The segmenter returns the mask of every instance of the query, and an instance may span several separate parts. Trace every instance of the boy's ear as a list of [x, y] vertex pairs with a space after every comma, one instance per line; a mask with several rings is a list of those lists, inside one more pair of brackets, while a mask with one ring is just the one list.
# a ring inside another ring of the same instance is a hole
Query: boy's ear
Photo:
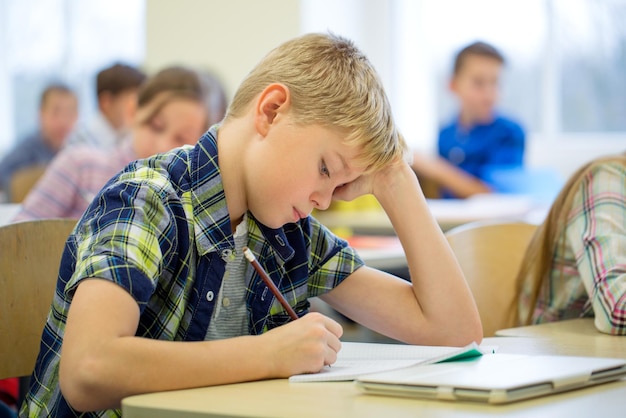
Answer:
[[284, 115], [288, 110], [290, 103], [290, 92], [287, 86], [279, 83], [273, 83], [266, 87], [261, 93], [257, 100], [255, 110], [255, 126], [258, 133], [263, 136], [266, 136], [271, 126], [279, 115]]
[[453, 93], [456, 93], [457, 91], [457, 84], [456, 77], [453, 76], [450, 80], [448, 86], [449, 90]]

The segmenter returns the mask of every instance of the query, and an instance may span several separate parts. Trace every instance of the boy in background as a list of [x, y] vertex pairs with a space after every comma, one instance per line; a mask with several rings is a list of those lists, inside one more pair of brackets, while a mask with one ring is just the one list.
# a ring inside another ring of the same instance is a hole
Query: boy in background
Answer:
[[111, 148], [118, 144], [129, 135], [137, 107], [137, 100], [139, 88], [146, 79], [145, 74], [132, 66], [118, 63], [101, 71], [97, 74], [96, 83], [98, 106], [98, 112], [85, 124], [80, 124], [67, 141], [68, 146], [83, 144], [106, 148]]
[[[57, 287], [28, 394], [21, 411], [21, 416], [63, 416], [104, 417], [119, 417], [121, 399], [133, 394], [274, 378], [317, 371], [335, 362], [341, 346], [342, 325], [319, 313], [309, 313], [309, 298], [319, 297], [346, 316], [392, 338], [415, 344], [460, 345], [482, 340], [482, 329], [475, 303], [447, 241], [431, 215], [414, 174], [405, 159], [406, 146], [393, 121], [390, 107], [378, 77], [366, 57], [349, 41], [333, 35], [311, 34], [286, 42], [268, 54], [248, 75], [237, 91], [222, 124], [211, 127], [196, 144], [133, 162], [107, 183], [82, 216], [68, 240], [62, 259]], [[412, 281], [403, 280], [364, 265], [357, 252], [309, 215], [313, 209], [327, 209], [332, 199], [349, 200], [365, 194], [373, 194], [388, 215], [405, 250]], [[293, 321], [242, 254], [248, 246], [300, 319]]]
[[499, 92], [499, 84], [504, 58], [496, 48], [484, 42], [475, 42], [463, 48], [457, 55], [454, 62], [453, 74], [449, 87], [459, 101], [459, 113], [451, 123], [440, 131], [438, 141], [438, 153], [441, 158], [432, 160], [416, 155], [413, 166], [418, 175], [422, 174], [440, 184], [444, 189], [444, 197], [466, 197], [479, 193], [488, 193], [493, 191], [494, 185], [489, 183], [489, 178], [493, 170], [522, 167], [525, 142], [524, 130], [517, 123], [497, 113], [495, 109]]
[[48, 164], [61, 148], [74, 126], [78, 116], [78, 108], [77, 99], [74, 93], [68, 86], [58, 83], [49, 85], [43, 92], [40, 101], [39, 124], [39, 130], [18, 143], [0, 162], [0, 189], [8, 192], [10, 180], [17, 171], [36, 166], [44, 166]]

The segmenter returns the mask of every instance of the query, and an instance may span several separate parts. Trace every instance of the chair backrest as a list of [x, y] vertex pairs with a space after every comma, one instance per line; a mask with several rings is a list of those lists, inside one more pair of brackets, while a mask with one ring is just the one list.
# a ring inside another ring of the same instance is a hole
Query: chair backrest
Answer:
[[51, 219], [14, 223], [0, 227], [0, 378], [26, 376], [32, 372], [39, 349], [42, 332], [52, 301], [56, 285], [61, 256], [65, 242], [76, 223], [75, 219]]
[[47, 167], [44, 165], [37, 165], [35, 166], [28, 167], [17, 171], [12, 175], [9, 184], [9, 198], [12, 203], [21, 203], [25, 198], [33, 187], [44, 173]]
[[446, 236], [451, 247], [455, 254], [475, 299], [483, 325], [483, 330], [486, 337], [494, 335], [497, 330], [514, 326], [513, 308], [516, 301], [516, 278], [521, 266], [522, 260], [530, 240], [538, 226], [525, 223], [493, 223], [477, 222], [460, 226], [447, 232]]

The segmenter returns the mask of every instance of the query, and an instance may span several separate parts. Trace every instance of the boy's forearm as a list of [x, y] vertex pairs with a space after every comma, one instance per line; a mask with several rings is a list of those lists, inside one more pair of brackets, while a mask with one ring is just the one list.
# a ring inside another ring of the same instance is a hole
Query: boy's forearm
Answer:
[[85, 359], [76, 373], [69, 388], [62, 385], [63, 392], [75, 409], [82, 410], [91, 410], [119, 408], [121, 400], [125, 397], [136, 394], [256, 380], [271, 377], [271, 372], [260, 336], [244, 336], [236, 338], [206, 342], [180, 342], [164, 341], [135, 337], [123, 337], [112, 340], [105, 346], [99, 348], [99, 352]]
[[439, 185], [449, 190], [456, 196], [460, 198], [465, 198], [476, 194], [487, 193], [492, 193], [491, 189], [479, 179], [474, 177], [449, 163], [441, 158], [437, 157], [432, 158], [424, 157], [417, 153], [414, 153], [413, 163], [412, 167], [419, 176], [424, 176], [430, 179]]
[[135, 299], [121, 287], [107, 280], [85, 278], [77, 287], [67, 319], [60, 362], [59, 381], [63, 395], [73, 408], [83, 411], [117, 408], [123, 398], [135, 394], [241, 382], [318, 371], [326, 364], [333, 364], [340, 347], [341, 326], [331, 319], [318, 314], [311, 314], [258, 336], [245, 336], [213, 341], [188, 342], [157, 340], [135, 336], [140, 319], [140, 313]]
[[374, 194], [388, 215], [405, 251], [410, 271], [415, 295], [431, 332], [437, 335], [468, 333], [473, 340], [482, 339], [482, 330], [478, 313], [473, 298], [454, 255], [438, 225], [432, 216], [415, 175], [408, 164], [399, 164], [380, 184], [374, 186]]

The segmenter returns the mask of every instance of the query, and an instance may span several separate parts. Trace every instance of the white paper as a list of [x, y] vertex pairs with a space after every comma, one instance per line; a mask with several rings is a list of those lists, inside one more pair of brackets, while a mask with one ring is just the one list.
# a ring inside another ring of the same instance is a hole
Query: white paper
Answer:
[[336, 362], [331, 366], [326, 366], [319, 373], [294, 375], [289, 378], [289, 382], [313, 382], [354, 380], [360, 376], [367, 374], [414, 366], [420, 364], [429, 364], [444, 360], [459, 353], [477, 349], [484, 354], [495, 352], [497, 348], [493, 346], [478, 346], [474, 343], [464, 347], [418, 346], [412, 345], [365, 343], [343, 342]]

